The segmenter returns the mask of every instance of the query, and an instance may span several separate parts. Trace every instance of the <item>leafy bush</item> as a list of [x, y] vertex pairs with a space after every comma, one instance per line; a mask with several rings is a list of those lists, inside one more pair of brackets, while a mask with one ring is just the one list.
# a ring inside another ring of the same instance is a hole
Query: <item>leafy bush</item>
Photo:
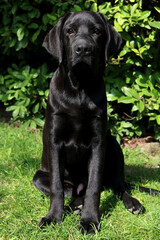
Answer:
[[43, 126], [43, 122], [44, 110], [46, 107], [46, 101], [48, 97], [49, 88], [47, 80], [48, 78], [50, 79], [52, 75], [47, 72], [47, 66], [48, 65], [44, 64], [37, 69], [30, 69], [29, 65], [20, 69], [13, 63], [12, 68], [8, 68], [8, 74], [0, 77], [0, 82], [3, 87], [1, 89], [0, 100], [6, 103], [7, 106], [6, 111], [12, 111], [12, 115], [14, 120], [21, 119], [21, 120], [25, 119], [25, 124], [34, 127], [39, 126]]
[[[7, 106], [6, 110], [12, 112], [13, 121], [21, 120], [32, 127], [43, 126], [44, 113], [46, 106], [46, 101], [48, 94], [49, 82], [47, 81], [53, 74], [53, 65], [56, 64], [49, 55], [43, 48], [42, 45], [44, 37], [50, 28], [55, 25], [59, 18], [68, 11], [75, 11], [82, 10], [83, 5], [81, 0], [77, 1], [71, 0], [63, 2], [63, 1], [58, 2], [55, 0], [37, 0], [31, 1], [27, 0], [23, 1], [14, 1], [2, 0], [2, 4], [0, 6], [0, 13], [2, 17], [0, 24], [0, 36], [1, 34], [0, 42], [1, 46], [0, 51], [1, 56], [3, 56], [0, 60], [1, 71], [0, 80], [0, 100]], [[51, 67], [49, 68], [45, 62], [51, 62]]]
[[1, 57], [0, 61], [1, 65], [0, 86], [0, 99], [7, 107], [7, 111], [11, 111], [14, 120], [20, 119], [33, 127], [39, 126], [43, 125], [44, 112], [49, 85], [48, 78], [50, 78], [52, 70], [56, 69], [56, 64], [52, 58], [45, 51], [42, 46], [43, 39], [50, 28], [58, 21], [59, 17], [70, 11], [92, 10], [102, 12], [120, 33], [124, 41], [124, 46], [117, 59], [112, 58], [105, 72], [105, 80], [108, 99], [108, 108], [109, 126], [116, 135], [119, 140], [126, 135], [130, 137], [135, 135], [140, 136], [148, 132], [154, 134], [156, 139], [160, 139], [160, 72], [159, 68], [160, 36], [160, 23], [159, 19], [160, 9], [158, 5], [158, 0], [151, 0], [147, 1], [137, 0], [103, 1], [89, 0], [85, 1], [81, 0], [57, 1], [53, 0], [15, 1], [2, 0], [0, 8], [1, 17], [0, 26], [0, 42], [1, 46], [0, 51]]
[[131, 137], [135, 135], [140, 136], [148, 131], [155, 134], [155, 137], [160, 140], [160, 92], [160, 85], [159, 54], [158, 50], [160, 45], [157, 41], [157, 37], [159, 33], [160, 26], [160, 22], [156, 21], [155, 18], [160, 12], [160, 8], [155, 7], [152, 11], [155, 10], [155, 15], [151, 15], [151, 11], [147, 10], [142, 8], [142, 1], [130, 1], [132, 4], [123, 4], [127, 1], [120, 1], [112, 6], [111, 2], [106, 2], [99, 6], [99, 10], [113, 23], [115, 27], [120, 33], [125, 42], [125, 44], [117, 59], [113, 59], [106, 69], [105, 78], [109, 105], [108, 110], [109, 111], [110, 127], [119, 139], [125, 135]]

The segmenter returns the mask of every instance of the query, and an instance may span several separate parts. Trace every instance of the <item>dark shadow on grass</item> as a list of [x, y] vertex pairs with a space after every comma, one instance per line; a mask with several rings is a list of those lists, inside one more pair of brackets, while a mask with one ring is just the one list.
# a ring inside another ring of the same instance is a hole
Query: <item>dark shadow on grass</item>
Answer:
[[[149, 181], [153, 181], [160, 182], [160, 177], [159, 179], [160, 173], [160, 168], [151, 168], [143, 166], [129, 165], [125, 165], [125, 182], [135, 185], [135, 188], [144, 184]], [[112, 190], [109, 194], [107, 191], [106, 197], [104, 192], [104, 196], [101, 199], [100, 211], [100, 215], [101, 217], [105, 215], [107, 218], [111, 215], [113, 210], [117, 204], [120, 200], [120, 198], [113, 193], [113, 191]], [[26, 174], [26, 171], [29, 166], [30, 170], [31, 168], [36, 169], [40, 167], [40, 159], [38, 158], [36, 159], [29, 157], [28, 160], [23, 160], [21, 163], [21, 168]], [[68, 214], [73, 214], [73, 212], [70, 208], [69, 206], [73, 199], [71, 197], [67, 204], [65, 204], [65, 213]], [[131, 189], [127, 189], [128, 193], [130, 194], [134, 197], [132, 194], [133, 188]], [[45, 201], [45, 196], [41, 193], [42, 202]], [[160, 192], [160, 189], [156, 189], [159, 190]]]
[[[142, 166], [128, 165], [126, 165], [125, 168], [125, 181], [128, 183], [134, 183], [136, 186], [140, 184], [144, 184], [149, 181], [155, 181], [160, 182], [160, 169], [159, 167], [155, 168], [151, 168]], [[159, 188], [158, 190], [160, 190]]]
[[[101, 200], [101, 204], [99, 209], [101, 218], [104, 215], [108, 215], [108, 218], [111, 214], [111, 213], [115, 207], [118, 201], [120, 201], [120, 198], [117, 196], [112, 192], [109, 196], [103, 197]], [[107, 191], [106, 189], [105, 191]]]
[[41, 166], [41, 159], [39, 158], [35, 159], [37, 158], [31, 158], [29, 155], [28, 159], [26, 156], [25, 159], [19, 160], [17, 162], [21, 163], [21, 169], [24, 170], [25, 174], [27, 170], [28, 169], [35, 169], [35, 173], [36, 172], [38, 168], [39, 170]]
[[[130, 165], [126, 165], [125, 168], [125, 182], [133, 185], [132, 188], [127, 188], [127, 192], [134, 197], [132, 194], [132, 192], [134, 188], [138, 190], [138, 187], [140, 187], [144, 184], [149, 181], [153, 181], [160, 182], [160, 168], [152, 168], [141, 166]], [[108, 218], [115, 207], [118, 201], [121, 199], [112, 192], [109, 196], [103, 197], [102, 201], [101, 199], [100, 213], [101, 217], [103, 215], [108, 215]], [[155, 189], [159, 191], [160, 191], [160, 189]], [[149, 187], [152, 188], [152, 186]]]

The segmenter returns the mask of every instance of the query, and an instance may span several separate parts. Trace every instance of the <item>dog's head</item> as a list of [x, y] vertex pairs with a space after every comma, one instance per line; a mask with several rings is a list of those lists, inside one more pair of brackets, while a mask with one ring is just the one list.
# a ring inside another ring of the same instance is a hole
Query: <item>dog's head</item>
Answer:
[[44, 43], [45, 48], [61, 63], [64, 62], [70, 70], [76, 68], [78, 65], [78, 69], [84, 66], [86, 66], [92, 69], [104, 66], [105, 58], [108, 62], [109, 57], [113, 55], [119, 51], [120, 47], [122, 41], [120, 36], [117, 32], [104, 16], [100, 13], [81, 11], [83, 12], [79, 12], [69, 13], [60, 19], [55, 27], [54, 26], [45, 38]]

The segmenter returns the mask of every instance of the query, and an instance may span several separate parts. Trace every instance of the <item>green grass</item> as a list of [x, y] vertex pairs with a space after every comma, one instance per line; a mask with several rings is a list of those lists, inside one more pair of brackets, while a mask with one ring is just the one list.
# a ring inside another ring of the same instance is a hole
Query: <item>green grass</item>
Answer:
[[[43, 230], [39, 229], [37, 225], [41, 217], [47, 214], [49, 206], [49, 198], [46, 197], [35, 188], [32, 183], [32, 178], [35, 172], [40, 166], [42, 148], [41, 131], [33, 131], [22, 126], [18, 128], [4, 124], [0, 124], [0, 201], [0, 239], [5, 239], [9, 240], [16, 239], [36, 240], [49, 239], [68, 240], [81, 239], [99, 239], [107, 240], [122, 239], [126, 240], [131, 239], [138, 240], [145, 239], [147, 240], [151, 239], [155, 240], [160, 239], [160, 196], [150, 196], [135, 189], [131, 191], [131, 194], [139, 199], [146, 209], [145, 213], [141, 215], [133, 215], [126, 210], [122, 202], [115, 196], [111, 190], [106, 190], [102, 192], [100, 209], [101, 217], [101, 231], [95, 234], [86, 235], [82, 235], [78, 229], [80, 217], [73, 214], [67, 213], [63, 223], [54, 226], [52, 225]], [[135, 184], [155, 188], [160, 190], [160, 167], [159, 169], [160, 158], [158, 152], [153, 157], [146, 152], [139, 149], [124, 149], [126, 168], [126, 179]], [[67, 205], [69, 200], [65, 200]]]

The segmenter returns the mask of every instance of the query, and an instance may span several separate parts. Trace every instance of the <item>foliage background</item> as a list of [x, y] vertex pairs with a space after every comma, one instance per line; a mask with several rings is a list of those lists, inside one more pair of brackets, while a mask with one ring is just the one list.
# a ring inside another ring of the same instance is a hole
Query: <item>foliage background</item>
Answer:
[[97, 11], [103, 13], [120, 33], [124, 41], [122, 50], [116, 59], [112, 58], [106, 68], [104, 77], [106, 85], [106, 90], [108, 98], [108, 110], [109, 126], [116, 135], [119, 141], [123, 136], [131, 137], [135, 135], [140, 136], [147, 134], [152, 134], [156, 139], [160, 140], [160, 69], [159, 65], [160, 59], [160, 5], [158, 0], [125, 0], [103, 1], [89, 0], [85, 1], [81, 0], [76, 1], [72, 0], [67, 1], [45, 0], [1, 0], [0, 11], [0, 94], [0, 102], [4, 104], [7, 111], [11, 112], [14, 121], [20, 120], [30, 127], [43, 126], [44, 120], [44, 115], [50, 79], [58, 64], [52, 58], [44, 49], [42, 43], [46, 34], [65, 12], [86, 10]]

